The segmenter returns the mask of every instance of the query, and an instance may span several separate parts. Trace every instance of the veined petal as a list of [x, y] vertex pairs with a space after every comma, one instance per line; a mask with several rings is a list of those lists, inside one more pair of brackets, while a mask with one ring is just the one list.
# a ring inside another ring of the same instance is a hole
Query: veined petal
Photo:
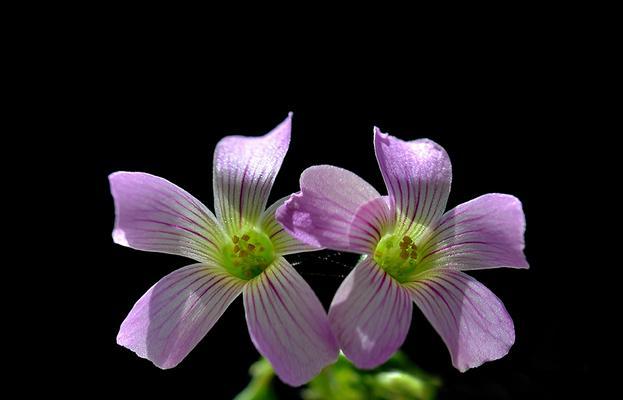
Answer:
[[307, 382], [320, 372], [322, 368], [336, 360], [338, 355], [338, 346], [329, 326], [327, 315], [320, 302], [310, 287], [285, 259], [279, 257], [276, 262], [253, 280], [249, 281], [244, 291], [245, 312], [250, 335], [259, 352], [269, 360], [278, 376], [285, 382], [293, 386], [298, 386]]
[[184, 190], [165, 179], [145, 173], [135, 172], [115, 172], [109, 176], [111, 191], [114, 199], [116, 218], [113, 233], [113, 240], [118, 244], [136, 249], [180, 255], [202, 262], [216, 262], [219, 257], [220, 242], [225, 234], [215, 217], [204, 205]]
[[362, 248], [366, 249], [368, 238], [355, 235], [349, 235], [351, 224], [359, 207], [380, 196], [376, 190], [361, 178], [350, 171], [329, 165], [321, 165], [308, 168], [300, 176], [300, 183], [301, 191], [292, 195], [289, 200], [277, 210], [276, 218], [291, 235], [305, 243], [315, 246], [347, 251], [365, 253]]
[[389, 135], [381, 133], [379, 129], [375, 127], [375, 152], [395, 213], [397, 221], [396, 229], [398, 234], [410, 233], [414, 237], [422, 232], [442, 215], [445, 209], [451, 185], [452, 171], [450, 160], [445, 150], [433, 141], [426, 139], [410, 141], [404, 141]]
[[263, 231], [272, 241], [276, 254], [283, 255], [312, 251], [321, 250], [322, 247], [308, 245], [295, 238], [286, 231], [278, 222], [275, 217], [275, 211], [291, 196], [287, 196], [278, 200], [264, 211], [260, 219], [260, 226]]
[[380, 196], [366, 203], [359, 207], [352, 220], [349, 232], [350, 247], [360, 252], [372, 254], [376, 246], [386, 232], [393, 227], [394, 221], [391, 214], [388, 196]]
[[516, 268], [528, 268], [528, 264], [523, 253], [524, 245], [525, 219], [520, 201], [513, 196], [502, 194], [487, 194], [460, 205], [446, 213], [422, 239], [420, 248], [423, 255], [421, 261], [424, 268], [442, 268], [464, 270], [503, 267]]
[[408, 292], [394, 279], [369, 258], [358, 264], [355, 268], [345, 279], [337, 291], [330, 308], [329, 315], [331, 326], [345, 355], [359, 368], [373, 368], [387, 361], [391, 356], [403, 343], [409, 330], [412, 313], [412, 303]]
[[234, 277], [219, 267], [206, 264], [194, 264], [175, 271], [163, 278], [145, 293], [134, 306], [122, 324], [117, 337], [117, 343], [133, 351], [139, 356], [150, 360], [157, 366], [164, 369], [175, 367], [190, 352], [212, 327], [231, 303], [243, 291], [244, 281]]
[[488, 361], [499, 359], [507, 354], [515, 339], [515, 335], [513, 322], [502, 302], [482, 284], [462, 272], [449, 270], [433, 270], [421, 276], [418, 281], [403, 284], [409, 291], [412, 298], [442, 338], [450, 352], [453, 365], [462, 372], [480, 365]]
[[291, 129], [291, 112], [284, 121], [266, 135], [257, 137], [235, 136], [228, 136], [224, 138], [217, 144], [214, 155], [213, 183], [216, 215], [224, 224], [229, 233], [234, 233], [246, 222], [253, 224], [257, 223], [266, 205], [269, 194], [275, 179], [289, 146]]

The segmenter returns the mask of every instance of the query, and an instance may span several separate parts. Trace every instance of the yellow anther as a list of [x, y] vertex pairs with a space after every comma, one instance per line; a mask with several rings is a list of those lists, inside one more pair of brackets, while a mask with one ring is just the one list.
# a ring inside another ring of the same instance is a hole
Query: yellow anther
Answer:
[[256, 227], [244, 227], [235, 235], [231, 233], [231, 240], [224, 244], [222, 250], [222, 262], [224, 267], [230, 272], [236, 276], [243, 279], [249, 279], [258, 275], [274, 261], [275, 255], [273, 245], [269, 237], [261, 230]]

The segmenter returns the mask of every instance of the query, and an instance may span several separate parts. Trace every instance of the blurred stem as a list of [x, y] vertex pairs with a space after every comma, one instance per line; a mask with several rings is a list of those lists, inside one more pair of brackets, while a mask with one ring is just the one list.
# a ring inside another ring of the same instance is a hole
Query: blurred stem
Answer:
[[270, 363], [264, 358], [262, 358], [250, 366], [250, 374], [252, 377], [251, 381], [245, 389], [234, 398], [234, 400], [277, 400], [277, 398], [272, 387], [271, 382], [274, 375], [274, 372]]
[[[432, 400], [436, 397], [438, 389], [441, 385], [441, 380], [437, 377], [427, 373], [412, 363], [404, 353], [397, 352], [384, 364], [372, 370], [359, 370], [345, 357], [341, 354], [335, 363], [325, 368], [318, 376], [311, 380], [301, 392], [302, 398], [306, 400], [331, 400], [335, 399], [348, 400]], [[235, 398], [235, 400], [277, 400], [271, 384], [274, 373], [271, 366], [267, 360], [261, 359], [253, 364], [250, 370], [252, 379], [248, 387]]]

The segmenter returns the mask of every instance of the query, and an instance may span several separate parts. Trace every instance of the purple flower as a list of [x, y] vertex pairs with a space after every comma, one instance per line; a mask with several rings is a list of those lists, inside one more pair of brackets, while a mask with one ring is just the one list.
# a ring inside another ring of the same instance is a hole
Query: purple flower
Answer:
[[448, 346], [454, 367], [462, 371], [502, 357], [508, 352], [515, 339], [513, 322], [501, 301], [483, 285], [461, 271], [500, 267], [529, 268], [523, 252], [525, 221], [520, 201], [513, 196], [502, 194], [486, 194], [444, 213], [452, 179], [450, 159], [442, 147], [427, 139], [406, 142], [382, 133], [375, 127], [374, 144], [377, 158], [389, 195], [383, 197], [370, 185], [352, 172], [332, 166], [313, 166], [304, 171], [300, 179], [301, 191], [295, 194], [277, 210], [277, 219], [294, 237], [308, 244], [363, 254], [361, 260], [340, 286], [332, 302], [328, 317], [344, 354], [360, 368], [372, 368], [385, 362], [403, 343], [410, 325], [413, 300]]
[[216, 215], [186, 191], [162, 178], [139, 172], [115, 172], [109, 178], [117, 212], [113, 236], [116, 243], [136, 249], [181, 255], [199, 262], [173, 272], [158, 282], [140, 298], [122, 324], [116, 341], [161, 368], [173, 368], [194, 348], [238, 295], [243, 294], [245, 314], [251, 339], [260, 353], [272, 363], [277, 374], [286, 383], [296, 386], [309, 381], [326, 365], [335, 361], [338, 354], [338, 346], [330, 328], [326, 312], [310, 287], [282, 256], [289, 254], [318, 249], [304, 244], [290, 236], [275, 220], [275, 211], [287, 198], [280, 199], [265, 210], [269, 193], [289, 146], [291, 126], [291, 115], [270, 133], [260, 137], [228, 136], [219, 141], [214, 154], [213, 183]]

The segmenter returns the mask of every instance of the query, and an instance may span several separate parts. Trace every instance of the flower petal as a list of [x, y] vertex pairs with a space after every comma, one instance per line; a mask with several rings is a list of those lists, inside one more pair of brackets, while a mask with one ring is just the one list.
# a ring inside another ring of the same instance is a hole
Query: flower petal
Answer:
[[235, 136], [228, 136], [224, 138], [217, 144], [214, 155], [213, 183], [216, 215], [224, 224], [230, 233], [235, 233], [245, 221], [254, 225], [259, 219], [266, 206], [267, 200], [273, 184], [289, 146], [291, 129], [291, 112], [285, 120], [266, 135], [257, 137]]
[[462, 372], [480, 365], [485, 362], [499, 359], [507, 354], [515, 339], [515, 335], [513, 322], [502, 302], [482, 284], [462, 272], [449, 270], [435, 270], [424, 274], [418, 281], [405, 284], [415, 302], [442, 338], [450, 352], [453, 365]]
[[[302, 174], [300, 180], [301, 191], [292, 195], [289, 200], [277, 210], [276, 218], [291, 235], [305, 243], [316, 246], [355, 252], [365, 252], [357, 247], [367, 247], [366, 238], [349, 237], [351, 223], [360, 206], [380, 196], [376, 190], [357, 175], [347, 170], [327, 165], [308, 167]], [[351, 246], [358, 241], [362, 242], [357, 246]]]
[[329, 320], [344, 354], [359, 368], [373, 368], [387, 361], [391, 356], [403, 343], [409, 330], [412, 313], [412, 303], [408, 292], [395, 280], [371, 260], [367, 259], [356, 266], [354, 270], [348, 275], [339, 288], [332, 302], [329, 313]]
[[212, 327], [235, 298], [242, 292], [244, 281], [234, 277], [220, 268], [206, 264], [194, 264], [175, 271], [163, 278], [145, 293], [134, 306], [122, 324], [117, 337], [117, 343], [133, 351], [139, 356], [150, 360], [157, 366], [164, 369], [175, 367], [190, 352]]
[[113, 233], [113, 240], [118, 244], [136, 249], [180, 255], [202, 262], [215, 262], [218, 258], [220, 242], [224, 236], [224, 232], [212, 213], [200, 202], [184, 190], [164, 179], [150, 174], [137, 172], [115, 172], [109, 176], [110, 185], [115, 205], [116, 218]]
[[278, 200], [265, 210], [260, 219], [260, 226], [263, 232], [272, 240], [276, 254], [283, 255], [320, 250], [322, 247], [308, 245], [298, 240], [288, 233], [278, 222], [275, 217], [275, 211], [291, 196], [287, 196]]
[[426, 227], [435, 222], [444, 212], [450, 190], [452, 171], [450, 160], [444, 149], [433, 141], [426, 139], [415, 140], [407, 142], [386, 134], [381, 133], [379, 129], [375, 127], [375, 150], [378, 162], [394, 208], [397, 221], [397, 234], [409, 233], [415, 235], [424, 231]]
[[352, 220], [349, 232], [350, 247], [360, 252], [372, 254], [376, 246], [386, 232], [393, 227], [394, 222], [391, 214], [388, 196], [380, 196], [360, 206]]
[[276, 263], [267, 269], [245, 287], [244, 294], [245, 313], [251, 338], [260, 353], [270, 361], [279, 377], [285, 382], [296, 387], [307, 382], [320, 372], [322, 368], [336, 360], [338, 355], [337, 344], [329, 326], [327, 315], [320, 302], [310, 287], [286, 260], [279, 256]]
[[460, 205], [444, 214], [426, 236], [422, 238], [421, 251], [424, 255], [421, 261], [426, 268], [442, 268], [464, 270], [502, 267], [517, 268], [528, 268], [528, 264], [523, 253], [524, 245], [525, 219], [521, 203], [518, 199], [513, 196], [502, 194], [487, 194]]

